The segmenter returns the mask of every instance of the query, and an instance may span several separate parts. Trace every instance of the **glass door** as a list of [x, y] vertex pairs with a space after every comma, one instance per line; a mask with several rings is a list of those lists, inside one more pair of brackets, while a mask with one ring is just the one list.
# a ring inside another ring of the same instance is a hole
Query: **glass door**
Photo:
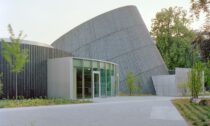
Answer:
[[93, 71], [93, 77], [92, 81], [93, 79], [92, 83], [93, 87], [92, 85], [93, 88], [92, 93], [93, 91], [92, 95], [93, 93], [93, 98], [98, 97], [102, 96], [101, 95], [100, 81], [100, 72], [98, 71]]

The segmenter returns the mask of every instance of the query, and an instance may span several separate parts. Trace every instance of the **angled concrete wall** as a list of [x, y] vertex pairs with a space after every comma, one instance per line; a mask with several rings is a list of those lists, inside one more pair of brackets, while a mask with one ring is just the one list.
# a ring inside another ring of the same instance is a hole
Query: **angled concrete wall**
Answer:
[[177, 84], [183, 83], [187, 83], [188, 79], [188, 75], [191, 69], [189, 68], [177, 68], [175, 69], [176, 81]]
[[[175, 74], [173, 75], [163, 75], [153, 76], [152, 78], [156, 93], [159, 96], [184, 96], [188, 94], [190, 95], [190, 92], [187, 85], [189, 80], [189, 76], [188, 78], [189, 72], [192, 70], [189, 68], [176, 68], [175, 70]], [[203, 71], [202, 80], [202, 86], [203, 84], [201, 91], [204, 92], [204, 73]], [[185, 85], [184, 87], [182, 86]], [[180, 87], [181, 85], [181, 89]]]
[[144, 23], [140, 14], [135, 6], [127, 6], [125, 7], [119, 8], [98, 16], [82, 24], [65, 34], [54, 42], [51, 44], [56, 48], [71, 52], [74, 56], [81, 57], [91, 58], [109, 61], [119, 64], [120, 80], [120, 91], [127, 91], [127, 89], [124, 82], [126, 73], [129, 70], [133, 72], [139, 79], [142, 85], [143, 89], [143, 93], [155, 93], [154, 86], [153, 86], [151, 77], [154, 75], [168, 74], [167, 69], [159, 52], [152, 40], [148, 31]]
[[152, 78], [156, 93], [156, 95], [161, 96], [177, 96], [177, 86], [175, 82], [175, 75], [160, 75], [156, 76], [153, 76]]

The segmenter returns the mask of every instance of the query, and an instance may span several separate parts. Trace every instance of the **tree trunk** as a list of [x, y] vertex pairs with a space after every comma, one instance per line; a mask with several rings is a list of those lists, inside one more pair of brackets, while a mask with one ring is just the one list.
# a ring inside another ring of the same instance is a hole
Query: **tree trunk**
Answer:
[[16, 91], [16, 101], [18, 96], [18, 95], [17, 82], [17, 71], [15, 74], [15, 79], [16, 83], [15, 81]]

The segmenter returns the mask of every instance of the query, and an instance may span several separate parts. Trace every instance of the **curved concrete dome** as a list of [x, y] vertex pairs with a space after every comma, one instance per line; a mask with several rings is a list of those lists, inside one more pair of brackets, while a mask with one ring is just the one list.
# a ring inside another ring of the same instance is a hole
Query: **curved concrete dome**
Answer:
[[126, 6], [108, 12], [98, 16], [82, 24], [65, 34], [54, 42], [53, 42], [52, 46], [72, 53], [74, 56], [91, 58], [110, 61], [119, 64], [120, 80], [120, 91], [126, 91], [127, 89], [125, 85], [125, 78], [127, 71], [131, 71], [138, 77], [143, 89], [143, 93], [155, 93], [155, 91], [152, 82], [151, 76], [155, 75], [168, 74], [167, 69], [164, 62], [149, 33], [144, 23], [140, 14], [135, 6]]

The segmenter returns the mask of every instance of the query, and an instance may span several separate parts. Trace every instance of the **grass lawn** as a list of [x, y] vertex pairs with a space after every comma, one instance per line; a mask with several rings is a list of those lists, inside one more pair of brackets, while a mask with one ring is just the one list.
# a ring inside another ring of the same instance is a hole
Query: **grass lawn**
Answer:
[[67, 104], [72, 104], [87, 103], [92, 103], [92, 101], [88, 100], [77, 100], [61, 99], [42, 99], [36, 98], [38, 99], [31, 99], [15, 100], [0, 100], [0, 108], [6, 108], [21, 107], [36, 106], [41, 106], [52, 105]]
[[189, 126], [210, 126], [210, 106], [203, 106], [192, 103], [189, 102], [189, 99], [176, 99], [178, 100], [173, 100], [173, 104], [174, 104], [181, 114], [186, 120], [188, 122]]

